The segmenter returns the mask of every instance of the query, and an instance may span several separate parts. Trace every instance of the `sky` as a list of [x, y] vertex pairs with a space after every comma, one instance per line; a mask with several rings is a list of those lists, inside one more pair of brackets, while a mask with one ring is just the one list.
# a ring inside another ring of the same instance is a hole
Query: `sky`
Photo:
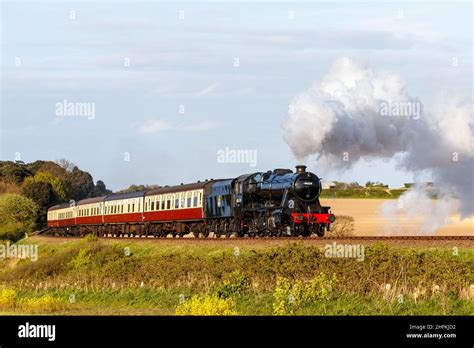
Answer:
[[[291, 101], [326, 75], [334, 61], [346, 57], [377, 72], [398, 74], [404, 81], [408, 92], [425, 103], [433, 102], [445, 90], [472, 97], [472, 3], [447, 1], [399, 2], [305, 2], [287, 3], [279, 1], [248, 2], [244, 1], [180, 2], [142, 1], [98, 2], [37, 1], [33, 2], [1, 0], [1, 118], [0, 159], [25, 161], [68, 159], [115, 191], [136, 184], [170, 185], [212, 178], [236, 177], [241, 174], [278, 168], [293, 168], [299, 162], [284, 139], [283, 124], [288, 114]], [[381, 181], [395, 187], [414, 180], [413, 174], [398, 168], [395, 160], [363, 160], [344, 170], [321, 165], [313, 157], [303, 161], [312, 171], [325, 179], [352, 182]], [[256, 162], [236, 163], [219, 160], [219, 154], [227, 149], [256, 154]], [[80, 114], [79, 105], [87, 105], [91, 114]], [[61, 105], [73, 105], [72, 112], [61, 110]]]

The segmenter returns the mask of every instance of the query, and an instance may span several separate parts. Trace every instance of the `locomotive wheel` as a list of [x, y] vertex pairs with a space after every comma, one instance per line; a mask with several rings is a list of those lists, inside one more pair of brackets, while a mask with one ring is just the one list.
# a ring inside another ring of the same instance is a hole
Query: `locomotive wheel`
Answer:
[[321, 225], [320, 224], [316, 230], [316, 233], [318, 237], [324, 237], [325, 233], [325, 231], [324, 226]]

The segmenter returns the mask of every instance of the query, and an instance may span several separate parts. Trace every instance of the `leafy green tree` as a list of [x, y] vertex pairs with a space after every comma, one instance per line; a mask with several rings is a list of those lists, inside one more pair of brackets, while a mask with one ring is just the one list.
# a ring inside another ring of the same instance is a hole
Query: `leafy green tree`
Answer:
[[22, 234], [33, 230], [38, 216], [38, 206], [30, 199], [21, 195], [12, 193], [0, 195], [0, 239], [14, 239], [19, 238]]
[[66, 190], [64, 186], [62, 181], [57, 177], [50, 173], [44, 172], [37, 172], [34, 177], [34, 181], [41, 182], [49, 183], [51, 186], [57, 199], [60, 201], [64, 201], [66, 198]]
[[92, 176], [87, 172], [80, 170], [76, 165], [72, 170], [67, 176], [66, 183], [67, 190], [70, 199], [73, 199], [77, 201], [88, 197], [91, 195], [94, 189], [94, 184]]
[[26, 197], [30, 199], [37, 204], [39, 210], [38, 212], [37, 223], [40, 225], [44, 225], [46, 222], [47, 209], [51, 206], [55, 205], [59, 202], [52, 187], [50, 183], [40, 181], [36, 181], [30, 177], [25, 180], [22, 185], [21, 189], [21, 193]]
[[27, 168], [22, 162], [16, 162], [6, 161], [0, 163], [0, 176], [2, 181], [10, 183], [19, 184], [27, 177], [31, 175], [31, 172]]
[[99, 180], [98, 180], [91, 194], [91, 197], [98, 197], [111, 194], [112, 192], [112, 191], [107, 189], [105, 184], [103, 181]]
[[149, 190], [160, 187], [158, 186], [160, 185], [132, 185], [125, 189], [121, 190], [115, 193], [128, 193], [146, 190]]
[[52, 185], [48, 182], [40, 181], [36, 181], [31, 178], [27, 178], [24, 182], [21, 188], [21, 193], [26, 197], [31, 199], [40, 207], [47, 207], [54, 204], [59, 202], [55, 202], [55, 194]]

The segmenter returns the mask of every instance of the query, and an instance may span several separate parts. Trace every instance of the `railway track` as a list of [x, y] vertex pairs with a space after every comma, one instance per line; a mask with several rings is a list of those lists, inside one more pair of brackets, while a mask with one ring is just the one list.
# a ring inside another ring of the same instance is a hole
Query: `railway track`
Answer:
[[[474, 241], [474, 236], [337, 236], [315, 237], [246, 237], [227, 237], [223, 236], [219, 237], [192, 237], [188, 236], [180, 237], [173, 237], [131, 236], [109, 236], [105, 237], [99, 237], [100, 239], [141, 240], [171, 240], [176, 241], [180, 240], [185, 241], [190, 241], [203, 242], [210, 241], [214, 242], [221, 241], [277, 241], [335, 241], [339, 240], [352, 241], [428, 241]], [[47, 229], [33, 233], [33, 235], [37, 235], [46, 237], [62, 239], [80, 239], [84, 237], [71, 236], [47, 235]]]

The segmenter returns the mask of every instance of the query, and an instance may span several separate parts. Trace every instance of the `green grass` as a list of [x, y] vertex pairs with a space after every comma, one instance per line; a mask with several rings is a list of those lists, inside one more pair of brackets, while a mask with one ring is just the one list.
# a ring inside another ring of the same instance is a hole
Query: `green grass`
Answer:
[[[0, 289], [15, 290], [16, 303], [0, 306], [0, 314], [31, 314], [154, 315], [174, 315], [179, 303], [194, 296], [215, 295], [230, 300], [240, 315], [275, 315], [275, 303], [289, 295], [297, 301], [285, 305], [282, 314], [309, 315], [423, 315], [474, 315], [471, 285], [474, 281], [472, 264], [474, 250], [470, 248], [459, 248], [457, 257], [451, 248], [411, 248], [378, 244], [365, 247], [365, 259], [361, 262], [347, 258], [326, 258], [322, 248], [291, 243], [279, 246], [265, 247], [263, 243], [250, 243], [241, 245], [236, 256], [233, 244], [205, 243], [166, 243], [143, 240], [53, 240], [32, 237], [19, 243], [38, 243], [40, 252], [38, 261], [0, 259]], [[280, 289], [276, 279], [285, 279], [286, 289]], [[333, 277], [335, 283], [328, 287], [323, 282]], [[56, 304], [53, 308], [46, 308], [51, 301]]]

